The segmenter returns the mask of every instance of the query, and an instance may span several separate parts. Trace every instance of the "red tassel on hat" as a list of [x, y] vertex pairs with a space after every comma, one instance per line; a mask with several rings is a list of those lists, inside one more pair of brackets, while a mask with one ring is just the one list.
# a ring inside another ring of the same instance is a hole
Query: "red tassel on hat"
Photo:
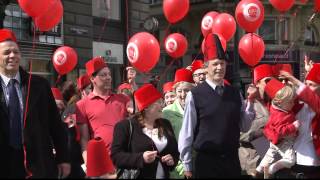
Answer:
[[15, 34], [10, 30], [8, 29], [0, 29], [0, 42], [6, 41], [7, 40], [11, 40], [15, 42], [17, 42]]
[[134, 99], [136, 104], [139, 111], [141, 111], [148, 107], [150, 105], [155, 102], [162, 97], [162, 94], [151, 84], [145, 84], [135, 91], [134, 95]]
[[273, 99], [278, 91], [282, 89], [284, 86], [285, 88], [285, 85], [276, 79], [272, 78], [274, 79], [272, 79], [267, 83], [265, 87], [265, 91], [270, 98]]
[[60, 90], [57, 88], [51, 88], [51, 90], [53, 94], [55, 100], [63, 100], [63, 97]]
[[273, 73], [272, 66], [268, 64], [261, 64], [254, 68], [254, 84], [255, 84], [260, 80], [266, 77], [273, 77]]
[[105, 67], [107, 67], [107, 65], [102, 57], [96, 57], [92, 59], [87, 62], [85, 66], [86, 66], [87, 75], [90, 77], [96, 72], [104, 68]]
[[104, 141], [100, 138], [96, 138], [89, 141], [87, 147], [87, 162], [86, 167], [87, 165], [87, 176], [92, 177], [98, 177], [103, 175], [107, 173], [112, 173], [116, 170], [113, 164]]

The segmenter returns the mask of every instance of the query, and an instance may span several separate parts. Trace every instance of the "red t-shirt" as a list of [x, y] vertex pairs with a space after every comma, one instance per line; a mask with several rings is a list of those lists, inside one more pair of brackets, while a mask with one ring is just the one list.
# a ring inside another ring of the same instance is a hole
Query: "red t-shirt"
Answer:
[[92, 128], [93, 138], [100, 137], [103, 139], [108, 148], [110, 147], [113, 137], [113, 132], [115, 124], [121, 120], [127, 117], [127, 104], [129, 103], [130, 99], [124, 95], [120, 94], [112, 94], [104, 98], [96, 95], [91, 92], [87, 97], [77, 102], [76, 107], [76, 115], [77, 123], [82, 124], [88, 124], [88, 126]]

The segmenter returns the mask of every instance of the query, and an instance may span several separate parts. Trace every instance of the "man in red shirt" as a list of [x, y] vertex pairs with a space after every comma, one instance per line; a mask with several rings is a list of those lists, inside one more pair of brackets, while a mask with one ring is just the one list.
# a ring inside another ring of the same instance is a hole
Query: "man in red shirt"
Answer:
[[99, 137], [102, 138], [106, 145], [106, 150], [109, 151], [109, 147], [112, 142], [113, 132], [115, 124], [127, 116], [127, 106], [129, 106], [129, 98], [124, 95], [120, 94], [113, 94], [111, 90], [112, 88], [112, 81], [111, 72], [104, 60], [100, 57], [96, 57], [86, 63], [86, 67], [87, 73], [90, 78], [91, 83], [93, 87], [92, 92], [86, 97], [77, 102], [76, 107], [76, 118], [79, 125], [80, 133], [80, 142], [82, 151], [82, 155], [85, 163], [87, 163], [87, 146], [88, 142], [91, 138], [95, 138]]

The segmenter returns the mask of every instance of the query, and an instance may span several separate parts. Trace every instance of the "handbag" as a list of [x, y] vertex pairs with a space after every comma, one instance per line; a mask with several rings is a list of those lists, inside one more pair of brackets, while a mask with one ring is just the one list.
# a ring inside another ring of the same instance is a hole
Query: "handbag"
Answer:
[[[137, 179], [138, 175], [139, 177], [140, 171], [139, 169], [128, 169], [122, 168], [122, 169], [120, 168], [117, 173], [117, 178], [120, 179]], [[128, 151], [129, 151], [131, 146], [132, 132], [132, 124], [130, 119], [129, 118], [130, 130], [129, 134]]]

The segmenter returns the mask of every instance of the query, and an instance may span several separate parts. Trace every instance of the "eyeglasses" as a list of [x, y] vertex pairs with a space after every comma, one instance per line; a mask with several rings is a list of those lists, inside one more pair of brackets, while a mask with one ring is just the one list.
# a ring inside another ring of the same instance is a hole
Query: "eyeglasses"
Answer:
[[197, 77], [204, 76], [207, 74], [205, 73], [196, 73], [198, 74], [193, 74], [193, 77]]

